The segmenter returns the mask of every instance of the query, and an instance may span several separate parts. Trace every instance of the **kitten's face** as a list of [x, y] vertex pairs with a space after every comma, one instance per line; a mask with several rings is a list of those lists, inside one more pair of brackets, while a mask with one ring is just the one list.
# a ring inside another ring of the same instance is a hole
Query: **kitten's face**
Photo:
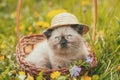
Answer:
[[54, 29], [51, 33], [50, 37], [48, 38], [48, 42], [50, 46], [55, 52], [64, 53], [70, 53], [72, 50], [72, 53], [75, 49], [79, 48], [80, 44], [81, 46], [83, 41], [82, 36], [77, 32], [79, 31], [77, 31], [73, 28], [69, 26], [65, 26], [61, 27]]

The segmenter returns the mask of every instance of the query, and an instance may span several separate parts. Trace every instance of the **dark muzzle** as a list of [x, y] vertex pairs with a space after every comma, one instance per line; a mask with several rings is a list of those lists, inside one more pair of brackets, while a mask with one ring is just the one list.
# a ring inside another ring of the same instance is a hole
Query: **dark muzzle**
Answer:
[[63, 37], [62, 37], [60, 42], [61, 46], [62, 47], [66, 47], [67, 45], [67, 40]]

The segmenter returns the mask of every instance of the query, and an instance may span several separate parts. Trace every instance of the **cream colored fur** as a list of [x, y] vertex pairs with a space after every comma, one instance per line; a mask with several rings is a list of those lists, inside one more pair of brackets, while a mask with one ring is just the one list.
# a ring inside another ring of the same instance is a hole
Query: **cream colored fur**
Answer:
[[[76, 31], [70, 27], [69, 26], [66, 26], [62, 27], [55, 29], [52, 33], [50, 38], [49, 39], [37, 44], [33, 51], [27, 56], [25, 60], [28, 62], [29, 62], [39, 67], [42, 67], [49, 68], [50, 64], [52, 68], [58, 68], [58, 66], [63, 67], [69, 67], [70, 63], [75, 60], [78, 60], [82, 59], [80, 60], [86, 59], [86, 58], [89, 54], [87, 49], [84, 43], [84, 40], [81, 35], [76, 32], [78, 31]], [[70, 34], [71, 35], [73, 36], [69, 39], [66, 40], [68, 41], [67, 48], [62, 49], [59, 43], [60, 40], [56, 40], [55, 38], [56, 36], [60, 38], [61, 36], [65, 36], [65, 37]]]

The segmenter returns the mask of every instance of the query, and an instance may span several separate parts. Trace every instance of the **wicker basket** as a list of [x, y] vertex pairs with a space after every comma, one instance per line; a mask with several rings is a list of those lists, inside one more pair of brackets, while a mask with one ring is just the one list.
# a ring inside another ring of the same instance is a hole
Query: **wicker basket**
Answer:
[[[41, 70], [42, 72], [43, 68], [38, 67], [30, 63], [25, 61], [26, 56], [30, 54], [29, 53], [34, 49], [34, 47], [37, 43], [43, 41], [41, 40], [45, 40], [45, 37], [42, 35], [32, 35], [24, 36], [24, 37], [20, 39], [20, 27], [19, 29], [20, 25], [20, 13], [22, 2], [22, 0], [18, 0], [17, 15], [17, 23], [16, 21], [17, 31], [18, 45], [16, 47], [16, 54], [17, 52], [16, 57], [17, 61], [22, 68], [27, 72], [32, 75], [37, 75]], [[90, 69], [96, 66], [97, 66], [97, 59], [94, 52], [93, 51], [91, 47], [88, 42], [85, 42], [86, 45], [88, 49], [89, 53], [89, 55], [93, 60], [91, 64]], [[48, 75], [54, 71], [59, 71], [62, 73], [60, 74], [65, 74], [69, 73], [69, 69], [67, 68], [64, 68], [60, 69], [44, 69], [44, 75]], [[94, 0], [94, 9], [95, 7], [94, 11], [95, 15], [94, 20], [93, 35], [92, 36], [94, 42], [95, 39], [95, 32], [96, 26], [97, 10], [97, 0]], [[81, 66], [79, 67], [82, 67], [82, 70], [80, 74], [84, 73], [87, 71]], [[84, 33], [83, 34], [87, 33], [88, 31], [87, 26], [83, 26], [87, 28], [84, 29]], [[54, 21], [55, 21], [52, 25], [54, 24], [54, 26], [58, 25], [55, 19]], [[63, 24], [62, 21], [59, 25], [62, 25], [60, 24], [64, 25]], [[73, 24], [79, 23], [75, 20], [76, 22]], [[65, 17], [62, 18], [63, 22], [65, 22], [63, 18]], [[61, 21], [61, 18], [57, 19]], [[71, 21], [69, 21], [69, 24], [71, 24]], [[77, 17], [73, 17], [74, 19]], [[69, 19], [68, 20], [65, 19], [67, 22]], [[67, 23], [68, 22], [64, 23], [67, 24]], [[69, 18], [71, 17], [66, 17]], [[73, 20], [72, 22], [74, 22]]]
[[[17, 61], [22, 68], [27, 72], [32, 75], [37, 75], [41, 70], [42, 72], [43, 68], [37, 67], [34, 65], [25, 61], [26, 56], [30, 54], [29, 53], [34, 49], [35, 44], [42, 41], [43, 40], [45, 40], [45, 37], [42, 35], [38, 35], [34, 34], [36, 35], [32, 35], [24, 36], [24, 37], [20, 39], [19, 46], [17, 44], [16, 51], [17, 52], [16, 57]], [[97, 59], [89, 44], [86, 42], [85, 43], [86, 45], [90, 54], [89, 56], [93, 59], [92, 65], [89, 67], [91, 68], [96, 66], [97, 64]], [[48, 75], [54, 71], [59, 71], [62, 73], [60, 74], [65, 74], [69, 73], [69, 70], [67, 68], [64, 68], [60, 69], [44, 69], [44, 75]], [[81, 72], [84, 73], [87, 71], [83, 69], [82, 70]]]

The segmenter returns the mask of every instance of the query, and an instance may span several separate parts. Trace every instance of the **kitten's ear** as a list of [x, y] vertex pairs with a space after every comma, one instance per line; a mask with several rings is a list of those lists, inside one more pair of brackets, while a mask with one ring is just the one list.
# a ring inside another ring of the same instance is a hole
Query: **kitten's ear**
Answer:
[[89, 31], [89, 27], [86, 25], [80, 24], [82, 25], [75, 24], [77, 25], [72, 25], [70, 26], [80, 34], [82, 35], [87, 33]]
[[49, 39], [52, 33], [53, 29], [49, 29], [43, 32], [43, 34], [47, 37], [45, 38]]
[[72, 25], [70, 26], [80, 34], [83, 34], [83, 27], [85, 26], [81, 25]]

